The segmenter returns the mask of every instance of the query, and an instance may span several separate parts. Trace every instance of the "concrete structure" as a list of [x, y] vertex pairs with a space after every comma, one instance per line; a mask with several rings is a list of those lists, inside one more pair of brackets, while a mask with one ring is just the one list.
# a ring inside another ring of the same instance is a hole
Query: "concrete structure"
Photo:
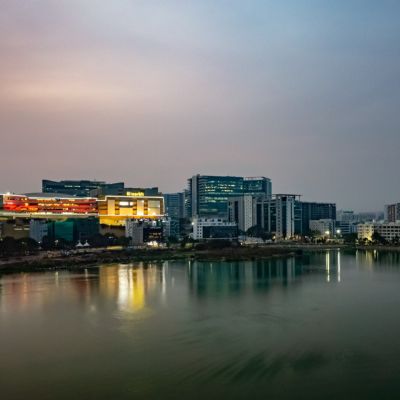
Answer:
[[42, 242], [44, 237], [49, 235], [48, 234], [48, 224], [46, 220], [40, 219], [41, 220], [32, 219], [34, 220], [30, 220], [30, 222], [29, 237], [36, 241], [36, 242], [40, 243]]
[[163, 229], [160, 223], [156, 222], [150, 222], [148, 221], [144, 222], [133, 220], [127, 220], [125, 226], [125, 236], [131, 239], [134, 246], [143, 244], [151, 242], [155, 242], [160, 243], [163, 239]]
[[256, 217], [254, 207], [254, 203], [255, 199], [254, 196], [248, 195], [243, 195], [245, 196], [233, 197], [228, 200], [228, 221], [237, 223], [239, 231], [244, 232], [244, 233], [250, 228], [256, 225]]
[[400, 203], [393, 203], [395, 204], [386, 205], [385, 208], [385, 215], [384, 217], [386, 222], [395, 222], [400, 221]]
[[321, 219], [319, 220], [311, 220], [309, 224], [309, 227], [310, 231], [319, 232], [320, 236], [331, 237], [335, 235], [335, 221], [331, 219]]
[[296, 226], [296, 234], [305, 235], [309, 234], [310, 225], [310, 221], [313, 221], [327, 219], [336, 221], [336, 203], [307, 202], [301, 201], [299, 205], [301, 209], [299, 212], [301, 213], [301, 226]]
[[375, 232], [379, 234], [382, 237], [389, 242], [396, 240], [400, 240], [400, 222], [395, 223], [392, 222], [388, 223], [369, 223], [359, 224], [357, 228], [358, 232], [358, 239], [366, 239], [371, 241]]
[[228, 202], [228, 221], [237, 223], [240, 231], [246, 232], [249, 228], [254, 227], [269, 233], [275, 235], [277, 239], [287, 239], [296, 235], [295, 227], [301, 225], [301, 211], [299, 207], [299, 196], [292, 194], [278, 194], [270, 196], [242, 196], [230, 198]]
[[237, 224], [233, 222], [229, 222], [219, 218], [194, 218], [192, 223], [193, 229], [192, 237], [196, 240], [219, 239], [226, 239], [230, 240], [238, 238]]
[[29, 222], [25, 219], [21, 219], [12, 219], [4, 220], [0, 222], [0, 238], [11, 237], [15, 239], [19, 239], [28, 238], [30, 230]]

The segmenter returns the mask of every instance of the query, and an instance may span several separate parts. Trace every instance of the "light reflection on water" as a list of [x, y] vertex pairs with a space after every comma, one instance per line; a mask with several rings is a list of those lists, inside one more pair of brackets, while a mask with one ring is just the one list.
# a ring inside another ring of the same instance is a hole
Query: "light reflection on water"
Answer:
[[65, 271], [4, 275], [0, 280], [0, 398], [121, 398], [202, 398], [206, 397], [255, 398], [359, 398], [392, 397], [400, 388], [397, 377], [400, 373], [400, 323], [397, 318], [400, 302], [400, 253], [328, 251], [296, 257], [242, 262], [180, 262], [116, 264], [74, 272]]

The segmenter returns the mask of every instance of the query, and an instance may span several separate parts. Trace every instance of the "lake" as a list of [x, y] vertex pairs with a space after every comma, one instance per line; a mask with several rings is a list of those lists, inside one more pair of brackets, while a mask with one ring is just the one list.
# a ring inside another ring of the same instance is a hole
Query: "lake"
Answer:
[[0, 399], [202, 399], [206, 398], [249, 399], [395, 399], [400, 395], [400, 253], [366, 251], [348, 252], [332, 250], [298, 257], [244, 262], [213, 262], [183, 261], [103, 265], [96, 268], [67, 271], [9, 274], [0, 276]]

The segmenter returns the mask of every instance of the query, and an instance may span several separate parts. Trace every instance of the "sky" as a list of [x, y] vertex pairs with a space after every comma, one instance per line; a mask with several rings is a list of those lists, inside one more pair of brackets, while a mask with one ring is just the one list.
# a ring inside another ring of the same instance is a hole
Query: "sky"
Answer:
[[335, 1], [321, 0], [241, 1], [205, 0], [199, 1], [101, 0], [1, 0], [0, 20], [0, 191], [29, 192], [40, 190], [41, 179], [93, 179], [124, 182], [129, 186], [159, 186], [163, 192], [183, 190], [188, 177], [195, 174], [254, 176], [269, 176], [275, 193], [299, 193], [307, 200], [336, 202], [338, 207], [358, 211], [381, 210], [386, 203], [400, 201], [399, 153], [400, 147], [400, 2], [396, 0], [357, 0]]

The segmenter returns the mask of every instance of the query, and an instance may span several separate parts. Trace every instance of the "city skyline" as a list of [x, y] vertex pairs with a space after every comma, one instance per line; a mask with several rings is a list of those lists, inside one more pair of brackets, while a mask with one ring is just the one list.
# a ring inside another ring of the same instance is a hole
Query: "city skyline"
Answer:
[[388, 0], [378, 2], [353, 0], [342, 4], [324, 4], [316, 1], [254, 2], [133, 2], [125, 1], [92, 3], [79, 1], [43, 1], [21, 3], [5, 0], [0, 17], [1, 92], [0, 103], [1, 140], [0, 155], [3, 162], [0, 190], [20, 193], [38, 191], [41, 179], [96, 179], [111, 182], [122, 180], [133, 186], [159, 186], [163, 194], [185, 189], [187, 178], [195, 174], [242, 176], [266, 176], [272, 179], [274, 193], [301, 193], [306, 200], [335, 201], [339, 208], [367, 211], [382, 210], [384, 205], [400, 201], [397, 171], [398, 149], [400, 145], [398, 105], [400, 100], [400, 89], [395, 85], [400, 64], [400, 27], [397, 21], [400, 3]]

